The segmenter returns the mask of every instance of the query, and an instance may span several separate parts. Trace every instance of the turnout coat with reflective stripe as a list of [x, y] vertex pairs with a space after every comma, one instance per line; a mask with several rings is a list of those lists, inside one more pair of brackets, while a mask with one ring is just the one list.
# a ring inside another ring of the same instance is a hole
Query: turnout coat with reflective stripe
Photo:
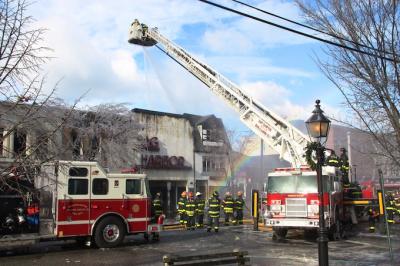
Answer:
[[211, 218], [218, 218], [220, 215], [220, 199], [213, 197], [211, 198], [210, 198], [208, 202], [209, 206], [209, 210], [208, 213]]

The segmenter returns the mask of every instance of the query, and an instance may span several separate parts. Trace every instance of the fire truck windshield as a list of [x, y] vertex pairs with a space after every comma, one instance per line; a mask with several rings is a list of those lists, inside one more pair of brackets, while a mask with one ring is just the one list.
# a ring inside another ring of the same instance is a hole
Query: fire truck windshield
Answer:
[[[317, 180], [316, 176], [306, 176], [300, 175], [302, 176], [291, 175], [293, 176], [272, 176], [268, 177], [267, 192], [270, 193], [317, 193], [318, 191]], [[325, 192], [329, 190], [329, 178], [326, 176], [324, 176], [324, 190]]]

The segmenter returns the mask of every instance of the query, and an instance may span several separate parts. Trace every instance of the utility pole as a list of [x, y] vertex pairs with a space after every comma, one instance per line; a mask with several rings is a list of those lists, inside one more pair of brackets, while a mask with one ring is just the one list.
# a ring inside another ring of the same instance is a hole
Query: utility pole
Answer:
[[[350, 167], [352, 166], [352, 162], [351, 147], [351, 134], [348, 130], [347, 135], [347, 142], [348, 148], [347, 146], [348, 154], [348, 160], [349, 160], [348, 162]], [[350, 168], [348, 172], [348, 176], [349, 182], [352, 182], [353, 181], [352, 176], [352, 168]]]
[[263, 173], [264, 167], [263, 163], [264, 161], [264, 141], [261, 137], [260, 148], [260, 173], [261, 179], [260, 179], [263, 183], [265, 178], [264, 175], [264, 171]]

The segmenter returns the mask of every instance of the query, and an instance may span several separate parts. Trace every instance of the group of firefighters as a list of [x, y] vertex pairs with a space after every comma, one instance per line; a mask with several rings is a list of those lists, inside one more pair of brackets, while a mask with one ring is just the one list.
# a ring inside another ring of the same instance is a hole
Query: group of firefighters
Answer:
[[[351, 187], [348, 177], [349, 165], [348, 158], [345, 147], [340, 149], [341, 153], [338, 157], [332, 149], [330, 155], [326, 160], [326, 164], [332, 166], [339, 167], [342, 173], [343, 187], [344, 185], [345, 190], [352, 194], [347, 196], [356, 198], [361, 197], [361, 189], [359, 186]], [[394, 193], [390, 192], [386, 193], [385, 198], [385, 203], [387, 216], [387, 220], [388, 224], [395, 224], [395, 215], [400, 215], [400, 191]], [[369, 231], [374, 233], [375, 229], [375, 225], [379, 218], [379, 214], [375, 208], [371, 206], [368, 208], [369, 220]]]
[[[204, 228], [204, 221], [206, 206], [208, 207], [208, 216], [207, 231], [210, 232], [212, 228], [213, 230], [218, 233], [220, 213], [222, 209], [225, 220], [224, 225], [228, 226], [229, 225], [243, 224], [243, 210], [245, 206], [245, 202], [243, 198], [243, 194], [241, 191], [237, 192], [237, 196], [235, 200], [230, 192], [226, 192], [223, 201], [220, 200], [218, 191], [213, 192], [212, 197], [206, 202], [201, 193], [197, 192], [195, 198], [193, 192], [189, 192], [183, 191], [178, 202], [178, 212], [180, 219], [180, 224], [185, 226], [189, 230], [193, 230], [196, 228]], [[152, 202], [152, 205], [155, 221], [157, 221], [159, 216], [163, 214], [162, 202], [160, 193], [156, 193], [156, 195]]]
[[[394, 193], [392, 192], [387, 192], [385, 196], [385, 202], [386, 212], [387, 222], [390, 226], [391, 225], [395, 224], [395, 218], [396, 214], [400, 219], [400, 191], [398, 191]], [[371, 232], [375, 232], [375, 225], [379, 220], [379, 213], [375, 208], [371, 207], [368, 209], [369, 219], [369, 231]]]
[[[218, 191], [213, 192], [211, 198], [206, 202], [201, 193], [197, 192], [195, 196], [193, 192], [189, 192], [183, 191], [178, 202], [178, 212], [180, 219], [180, 224], [186, 226], [187, 230], [193, 230], [196, 228], [204, 228], [204, 223], [205, 211], [208, 210], [208, 215], [207, 231], [209, 232], [213, 229], [218, 233], [220, 213], [222, 209], [225, 217], [225, 224], [226, 226], [230, 225], [243, 224], [243, 208], [245, 207], [245, 203], [243, 199], [243, 193], [239, 191], [235, 200], [230, 192], [226, 192], [224, 200], [220, 200]], [[208, 208], [205, 208], [207, 204]]]

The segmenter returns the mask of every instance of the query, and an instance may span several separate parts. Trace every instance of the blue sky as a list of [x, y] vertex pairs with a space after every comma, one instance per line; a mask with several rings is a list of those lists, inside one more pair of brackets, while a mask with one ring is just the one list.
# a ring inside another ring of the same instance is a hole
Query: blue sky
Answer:
[[[339, 92], [323, 75], [315, 63], [313, 58], [316, 54], [321, 55], [323, 44], [216, 8], [195, 0], [121, 0], [117, 1], [73, 0], [66, 1], [52, 0], [42, 0], [34, 3], [29, 11], [37, 20], [37, 25], [48, 29], [45, 38], [45, 44], [53, 49], [54, 59], [44, 68], [49, 88], [61, 79], [57, 95], [71, 103], [87, 91], [86, 96], [81, 100], [80, 107], [104, 103], [127, 103], [129, 107], [177, 113], [190, 113], [202, 115], [214, 114], [223, 119], [227, 128], [242, 131], [247, 130], [232, 110], [215, 96], [199, 81], [156, 48], [144, 48], [127, 43], [129, 25], [136, 18], [152, 27], [158, 27], [161, 33], [184, 48], [189, 52], [227, 77], [276, 113], [290, 120], [309, 118], [316, 98], [321, 99], [322, 107], [329, 116], [342, 117], [340, 104], [343, 100]], [[301, 13], [292, 1], [247, 1], [265, 10], [302, 22]], [[262, 14], [247, 9], [228, 0], [216, 0], [214, 1], [285, 25], [287, 24]]]

